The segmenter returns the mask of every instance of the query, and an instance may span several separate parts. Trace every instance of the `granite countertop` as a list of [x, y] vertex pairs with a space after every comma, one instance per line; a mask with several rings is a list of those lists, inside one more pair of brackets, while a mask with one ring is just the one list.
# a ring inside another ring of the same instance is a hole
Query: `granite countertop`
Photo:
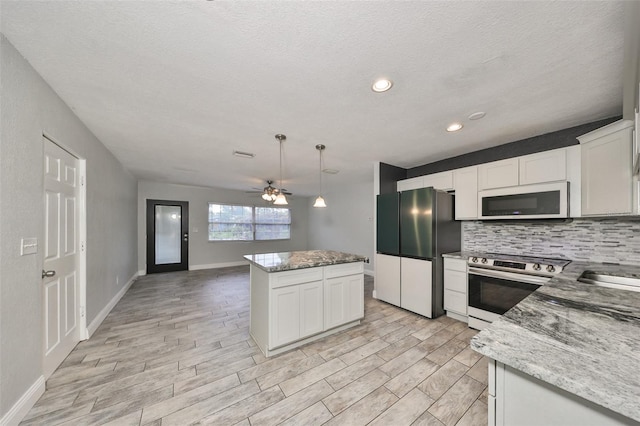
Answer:
[[546, 382], [640, 422], [640, 293], [636, 292], [606, 288], [577, 281], [578, 277], [586, 270], [606, 275], [614, 275], [640, 278], [640, 267], [628, 265], [601, 264], [584, 262], [572, 262], [556, 277], [533, 293], [472, 339], [471, 348], [482, 354]]
[[256, 266], [268, 272], [277, 272], [305, 268], [310, 268], [338, 264], [367, 261], [367, 257], [359, 255], [327, 250], [312, 250], [308, 251], [300, 251], [273, 253], [257, 254], [246, 255], [243, 257]]

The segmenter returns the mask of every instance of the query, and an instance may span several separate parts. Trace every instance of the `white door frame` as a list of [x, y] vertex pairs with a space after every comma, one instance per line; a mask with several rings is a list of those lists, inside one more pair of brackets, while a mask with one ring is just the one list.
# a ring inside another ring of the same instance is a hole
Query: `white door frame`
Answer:
[[86, 311], [86, 302], [87, 298], [86, 285], [87, 266], [86, 261], [86, 241], [87, 229], [86, 225], [87, 219], [86, 198], [86, 159], [79, 155], [76, 151], [61, 143], [47, 132], [43, 130], [43, 137], [57, 145], [77, 158], [79, 165], [79, 176], [80, 184], [79, 189], [78, 216], [79, 224], [78, 241], [80, 249], [78, 270], [79, 276], [79, 287], [78, 292], [79, 302], [78, 307], [80, 311], [79, 332], [79, 337], [81, 341], [90, 338], [87, 326]]

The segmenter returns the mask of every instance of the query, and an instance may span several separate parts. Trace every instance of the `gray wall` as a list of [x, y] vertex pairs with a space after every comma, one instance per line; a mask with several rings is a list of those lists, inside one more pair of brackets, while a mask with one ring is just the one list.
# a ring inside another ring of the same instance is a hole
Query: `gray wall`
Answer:
[[[309, 207], [309, 249], [321, 249], [334, 250], [353, 253], [367, 256], [370, 260], [370, 264], [365, 264], [365, 268], [368, 273], [373, 274], [374, 246], [373, 236], [374, 230], [374, 216], [373, 181], [365, 183], [342, 187], [339, 191], [333, 190], [323, 195], [327, 204], [327, 209]], [[314, 198], [310, 199], [309, 206], [313, 204]]]
[[82, 123], [1, 33], [0, 35], [1, 116], [0, 145], [0, 282], [0, 417], [4, 415], [42, 374], [42, 351], [43, 329], [41, 284], [42, 248], [37, 255], [19, 256], [20, 239], [24, 237], [37, 237], [39, 242], [43, 242], [43, 131], [87, 161], [87, 325], [121, 288], [115, 286], [115, 277], [119, 274], [121, 287], [136, 271], [136, 181]]
[[493, 252], [521, 255], [527, 255], [599, 262], [609, 262], [640, 265], [640, 217], [626, 218], [577, 219], [570, 222], [536, 221], [471, 221], [463, 222], [463, 249], [468, 251]]
[[[146, 199], [188, 201], [190, 221], [189, 262], [190, 269], [209, 266], [223, 266], [227, 264], [233, 264], [244, 261], [242, 256], [246, 254], [303, 250], [307, 250], [307, 220], [309, 199], [305, 198], [287, 196], [292, 215], [292, 240], [274, 241], [242, 242], [209, 242], [207, 234], [208, 226], [208, 202], [228, 204], [253, 205], [265, 205], [258, 194], [249, 194], [242, 191], [181, 185], [147, 181], [139, 181], [138, 189], [138, 270], [146, 272]], [[194, 228], [198, 228], [198, 232], [194, 232]]]

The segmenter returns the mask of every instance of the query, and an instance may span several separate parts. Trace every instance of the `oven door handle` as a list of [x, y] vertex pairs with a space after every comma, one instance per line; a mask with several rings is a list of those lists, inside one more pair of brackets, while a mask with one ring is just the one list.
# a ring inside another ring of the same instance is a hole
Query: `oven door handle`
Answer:
[[514, 273], [503, 271], [496, 271], [488, 269], [479, 268], [471, 267], [471, 266], [467, 269], [469, 274], [501, 279], [538, 285], [543, 285], [548, 282], [552, 278], [548, 277], [542, 277], [530, 275]]

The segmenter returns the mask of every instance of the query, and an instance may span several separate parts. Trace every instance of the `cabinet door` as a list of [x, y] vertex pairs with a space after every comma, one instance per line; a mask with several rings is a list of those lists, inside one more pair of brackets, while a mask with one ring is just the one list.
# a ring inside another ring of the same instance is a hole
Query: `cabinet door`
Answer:
[[424, 184], [423, 176], [402, 180], [397, 182], [397, 191], [399, 192], [414, 189], [423, 188]]
[[433, 188], [445, 191], [449, 191], [454, 189], [453, 182], [453, 171], [447, 171], [423, 176], [424, 180], [423, 183], [424, 187], [433, 187]]
[[563, 181], [567, 179], [566, 166], [566, 149], [559, 149], [523, 156], [519, 158], [519, 184], [523, 185], [557, 181]]
[[401, 287], [400, 306], [403, 308], [427, 317], [431, 318], [433, 314], [432, 311], [432, 261], [407, 258], [401, 258]]
[[400, 307], [400, 257], [380, 254], [376, 254], [375, 266], [376, 274], [374, 283], [375, 287], [375, 294], [377, 299], [390, 303]]
[[364, 274], [358, 274], [345, 277], [344, 278], [346, 282], [346, 296], [347, 302], [345, 306], [346, 308], [346, 321], [348, 322], [357, 320], [364, 317]]
[[300, 308], [300, 339], [320, 332], [324, 330], [323, 315], [324, 300], [323, 281], [321, 281], [304, 284], [299, 286]]
[[336, 327], [345, 323], [347, 320], [346, 314], [347, 310], [346, 306], [347, 302], [345, 295], [346, 291], [346, 280], [342, 277], [338, 277], [336, 278], [326, 279], [324, 286], [324, 299], [325, 303], [324, 310], [324, 326], [325, 330]]
[[479, 190], [507, 187], [513, 186], [517, 186], [519, 182], [518, 169], [518, 157], [484, 164], [478, 166]]
[[300, 297], [299, 286], [289, 286], [271, 290], [271, 308], [269, 349], [271, 349], [298, 340], [300, 336]]
[[632, 163], [632, 145], [631, 128], [627, 128], [586, 143], [581, 144], [582, 158], [582, 215], [603, 215], [632, 214], [633, 188]]
[[477, 219], [478, 215], [478, 166], [473, 166], [460, 169], [454, 171], [455, 199], [455, 220], [470, 219]]

